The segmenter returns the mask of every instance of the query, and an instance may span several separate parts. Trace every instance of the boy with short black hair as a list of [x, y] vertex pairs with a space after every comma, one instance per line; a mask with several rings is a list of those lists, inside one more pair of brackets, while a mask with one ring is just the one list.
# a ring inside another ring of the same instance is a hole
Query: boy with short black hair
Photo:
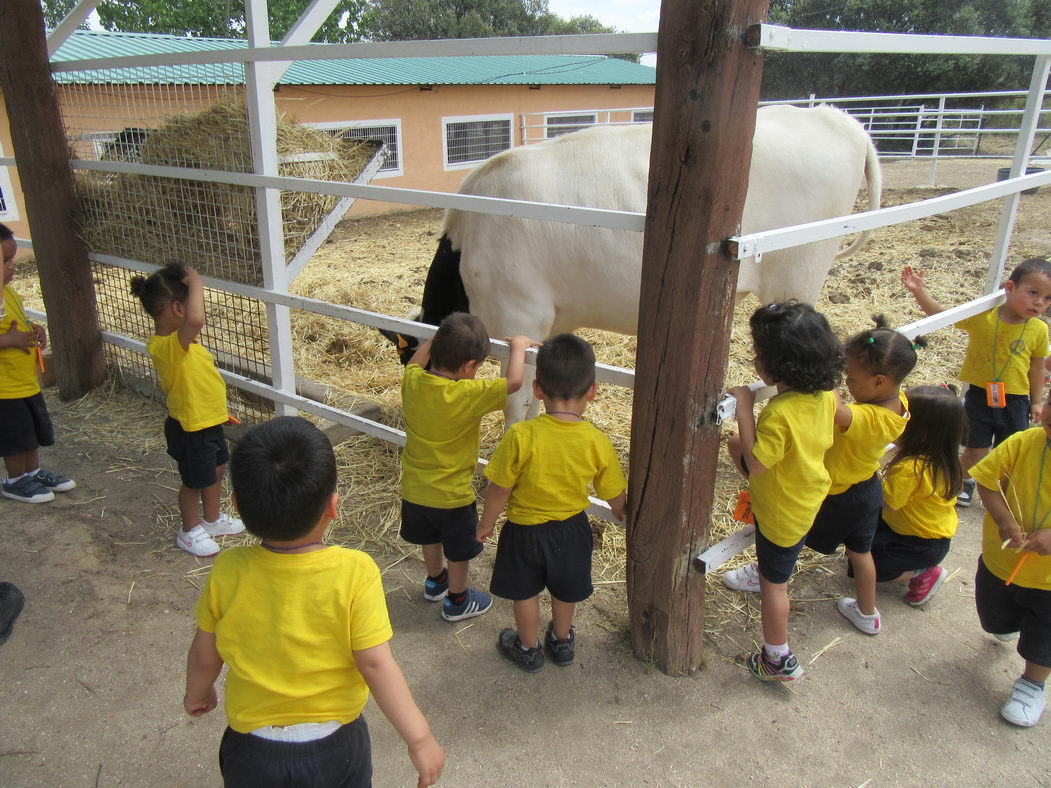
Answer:
[[544, 647], [539, 641], [539, 593], [546, 587], [551, 593], [552, 620], [548, 625], [544, 642], [555, 664], [567, 667], [575, 658], [575, 631], [572, 625], [575, 604], [588, 598], [593, 590], [591, 578], [592, 536], [587, 514], [588, 489], [592, 482], [598, 496], [608, 501], [617, 520], [624, 517], [627, 484], [616, 453], [608, 437], [581, 417], [595, 393], [595, 356], [589, 343], [571, 334], [560, 334], [545, 341], [537, 354], [534, 394], [545, 403], [545, 415], [510, 426], [491, 458], [484, 475], [490, 480], [477, 536], [480, 542], [489, 536], [506, 504], [509, 516], [500, 534], [490, 589], [493, 594], [513, 601], [516, 627], [502, 630], [497, 643], [502, 654], [526, 672], [535, 673], [544, 665]]
[[2, 295], [0, 299], [0, 454], [3, 458], [6, 474], [0, 487], [3, 497], [27, 503], [44, 503], [54, 500], [54, 493], [72, 490], [76, 485], [72, 479], [39, 468], [39, 447], [54, 445], [54, 430], [41, 389], [38, 373], [42, 352], [47, 346], [47, 333], [44, 327], [27, 319], [20, 297], [10, 285], [14, 276], [17, 247], [13, 233], [6, 225], [0, 223], [0, 248], [2, 252]]
[[[1048, 350], [1048, 326], [1041, 318], [1051, 304], [1051, 261], [1031, 257], [1015, 267], [1004, 287], [1006, 294], [1004, 304], [960, 321], [954, 325], [968, 333], [968, 342], [959, 379], [969, 385], [963, 398], [969, 427], [960, 463], [966, 471], [986, 455], [990, 448], [1039, 419], [1043, 404], [1044, 360]], [[932, 315], [945, 310], [926, 290], [924, 271], [905, 266], [901, 276], [902, 283], [926, 314]], [[957, 499], [958, 506], [971, 506], [975, 489], [975, 479], [967, 478]]]
[[218, 705], [214, 684], [224, 663], [228, 664], [225, 706], [229, 725], [220, 744], [220, 769], [227, 786], [305, 784], [353, 786], [371, 786], [372, 768], [368, 728], [361, 714], [371, 690], [378, 706], [406, 743], [422, 787], [438, 781], [445, 757], [417, 706], [390, 649], [391, 630], [378, 566], [366, 553], [323, 544], [324, 531], [337, 512], [336, 466], [331, 444], [318, 429], [302, 418], [282, 417], [248, 431], [232, 454], [231, 477], [235, 502], [249, 531], [262, 540], [259, 545], [234, 547], [218, 556], [195, 608], [198, 628], [188, 655], [184, 708], [194, 718]]
[[478, 317], [467, 313], [453, 313], [444, 319], [433, 337], [420, 346], [403, 372], [402, 399], [407, 441], [401, 458], [402, 520], [400, 536], [407, 542], [421, 546], [428, 573], [422, 594], [427, 601], [442, 601], [441, 616], [451, 622], [482, 615], [493, 605], [489, 594], [468, 587], [469, 563], [483, 548], [474, 536], [478, 518], [472, 482], [479, 449], [481, 420], [484, 414], [505, 408], [508, 394], [516, 392], [523, 382], [525, 348], [539, 344], [524, 336], [511, 337], [506, 379], [476, 380], [476, 375], [491, 349], [488, 333]]

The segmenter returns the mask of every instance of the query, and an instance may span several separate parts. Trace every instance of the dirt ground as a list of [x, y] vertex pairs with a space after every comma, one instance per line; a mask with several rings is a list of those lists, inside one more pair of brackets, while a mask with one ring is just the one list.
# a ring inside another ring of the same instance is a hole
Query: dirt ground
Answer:
[[[631, 656], [622, 582], [606, 582], [580, 610], [578, 660], [567, 670], [551, 665], [529, 677], [501, 659], [494, 648], [497, 632], [511, 622], [510, 605], [499, 600], [486, 616], [453, 626], [420, 597], [423, 562], [390, 549], [373, 552], [384, 574], [398, 660], [448, 757], [443, 786], [797, 785], [874, 786], [937, 784], [1051, 786], [1047, 765], [1051, 721], [1026, 731], [1001, 722], [997, 711], [1021, 665], [1012, 647], [981, 633], [974, 611], [973, 573], [979, 547], [980, 511], [966, 510], [945, 567], [956, 573], [925, 610], [905, 606], [899, 588], [880, 588], [885, 631], [874, 639], [856, 632], [833, 608], [835, 597], [849, 590], [841, 559], [793, 580], [792, 642], [808, 674], [790, 687], [761, 685], [739, 663], [758, 638], [757, 599], [741, 599], [740, 623], [709, 634], [706, 669], [694, 678], [670, 678]], [[51, 400], [59, 444], [44, 453], [45, 467], [75, 476], [78, 489], [40, 507], [0, 499], [0, 578], [21, 586], [28, 603], [11, 639], [0, 652], [0, 786], [218, 786], [216, 751], [224, 722], [221, 709], [196, 722], [181, 712], [185, 651], [193, 631], [191, 608], [208, 565], [172, 546], [175, 475], [160, 438], [161, 408], [118, 390], [66, 404]], [[414, 785], [411, 766], [393, 729], [370, 704], [377, 787]], [[989, 163], [939, 169], [939, 183], [959, 188], [988, 181]], [[927, 184], [928, 165], [890, 164], [885, 183], [904, 188]], [[157, 426], [156, 441], [121, 441], [128, 420]], [[484, 584], [494, 555], [488, 547], [472, 572]], [[1051, 247], [1030, 223], [1025, 243]]]

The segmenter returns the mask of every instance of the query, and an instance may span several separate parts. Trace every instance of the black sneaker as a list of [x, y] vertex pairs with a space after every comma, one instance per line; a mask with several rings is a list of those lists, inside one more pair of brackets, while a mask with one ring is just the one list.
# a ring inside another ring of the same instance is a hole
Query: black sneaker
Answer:
[[24, 476], [13, 482], [4, 481], [0, 493], [4, 497], [28, 503], [43, 503], [53, 501], [55, 496], [53, 492], [42, 485], [34, 477]]
[[521, 669], [529, 673], [538, 673], [544, 665], [544, 656], [543, 649], [538, 645], [527, 650], [523, 650], [521, 641], [516, 630], [512, 628], [506, 628], [499, 633], [498, 648], [505, 657], [516, 664]]
[[74, 480], [62, 475], [41, 469], [33, 476], [43, 487], [54, 492], [66, 492], [75, 488], [76, 484]]
[[964, 479], [961, 492], [957, 495], [956, 505], [965, 508], [970, 507], [973, 501], [976, 490], [976, 481], [973, 479]]
[[15, 621], [23, 609], [24, 597], [21, 591], [11, 583], [5, 582], [0, 582], [0, 644], [6, 642], [11, 635]]
[[571, 626], [568, 639], [558, 639], [553, 632], [553, 620], [548, 625], [545, 641], [546, 648], [555, 664], [561, 667], [569, 666], [574, 661], [575, 653], [575, 628]]

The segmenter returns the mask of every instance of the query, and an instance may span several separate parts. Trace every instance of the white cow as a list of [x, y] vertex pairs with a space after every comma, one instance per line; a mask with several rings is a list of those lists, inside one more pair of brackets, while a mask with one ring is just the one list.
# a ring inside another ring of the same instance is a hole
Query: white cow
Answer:
[[[422, 321], [435, 325], [454, 309], [476, 313], [494, 338], [522, 334], [538, 338], [586, 327], [634, 335], [637, 330], [643, 237], [641, 233], [451, 210], [446, 213], [441, 242], [430, 270], [424, 292]], [[741, 233], [750, 233], [850, 214], [862, 182], [866, 182], [871, 209], [880, 206], [881, 175], [876, 150], [864, 129], [847, 114], [827, 106], [808, 109], [776, 105], [759, 109]], [[651, 129], [650, 125], [594, 127], [531, 146], [512, 149], [492, 157], [468, 174], [460, 193], [636, 212], [645, 212]], [[760, 264], [742, 260], [738, 282], [738, 299], [753, 292], [763, 304], [792, 298], [814, 303], [834, 259], [852, 253], [867, 241], [867, 232], [838, 255], [839, 238], [766, 254]], [[535, 415], [539, 404], [533, 402], [530, 379], [508, 402], [507, 423]]]

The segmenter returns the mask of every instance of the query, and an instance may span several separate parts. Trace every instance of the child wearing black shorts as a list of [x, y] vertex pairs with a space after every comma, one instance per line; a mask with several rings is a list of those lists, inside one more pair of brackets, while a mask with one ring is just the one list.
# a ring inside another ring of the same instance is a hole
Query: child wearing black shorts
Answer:
[[544, 648], [539, 639], [539, 593], [546, 588], [550, 591], [552, 614], [544, 641], [556, 665], [569, 666], [575, 658], [575, 630], [572, 624], [575, 604], [588, 598], [593, 590], [591, 576], [592, 536], [586, 512], [589, 485], [593, 484], [597, 495], [608, 501], [616, 518], [624, 517], [627, 484], [611, 441], [581, 416], [596, 392], [594, 351], [586, 341], [571, 334], [560, 334], [545, 341], [537, 354], [534, 394], [544, 402], [545, 414], [511, 426], [493, 454], [485, 472], [489, 482], [483, 514], [478, 525], [479, 542], [492, 534], [498, 517], [507, 505], [507, 520], [500, 533], [490, 589], [493, 594], [513, 601], [515, 628], [503, 628], [498, 637], [498, 650], [527, 673], [537, 673], [544, 665]]
[[428, 574], [422, 592], [426, 601], [442, 602], [441, 615], [445, 620], [454, 622], [484, 614], [493, 604], [487, 593], [468, 587], [469, 562], [484, 548], [474, 537], [478, 520], [473, 479], [479, 451], [481, 419], [485, 414], [505, 408], [508, 393], [514, 393], [523, 385], [525, 349], [538, 343], [523, 336], [512, 337], [506, 378], [476, 380], [476, 374], [489, 353], [490, 343], [485, 327], [475, 315], [455, 312], [444, 319], [433, 337], [419, 347], [407, 364], [402, 381], [402, 401], [407, 439], [401, 458], [402, 522], [400, 536], [407, 542], [421, 546]]
[[2, 485], [2, 497], [28, 503], [44, 503], [54, 500], [54, 493], [72, 490], [76, 485], [72, 479], [39, 468], [39, 447], [54, 445], [54, 431], [40, 386], [38, 371], [41, 351], [47, 347], [47, 334], [43, 326], [30, 322], [26, 317], [21, 299], [10, 284], [14, 276], [17, 247], [12, 230], [0, 223], [0, 246], [2, 250], [3, 292], [0, 302], [0, 454], [3, 458], [6, 472]]

